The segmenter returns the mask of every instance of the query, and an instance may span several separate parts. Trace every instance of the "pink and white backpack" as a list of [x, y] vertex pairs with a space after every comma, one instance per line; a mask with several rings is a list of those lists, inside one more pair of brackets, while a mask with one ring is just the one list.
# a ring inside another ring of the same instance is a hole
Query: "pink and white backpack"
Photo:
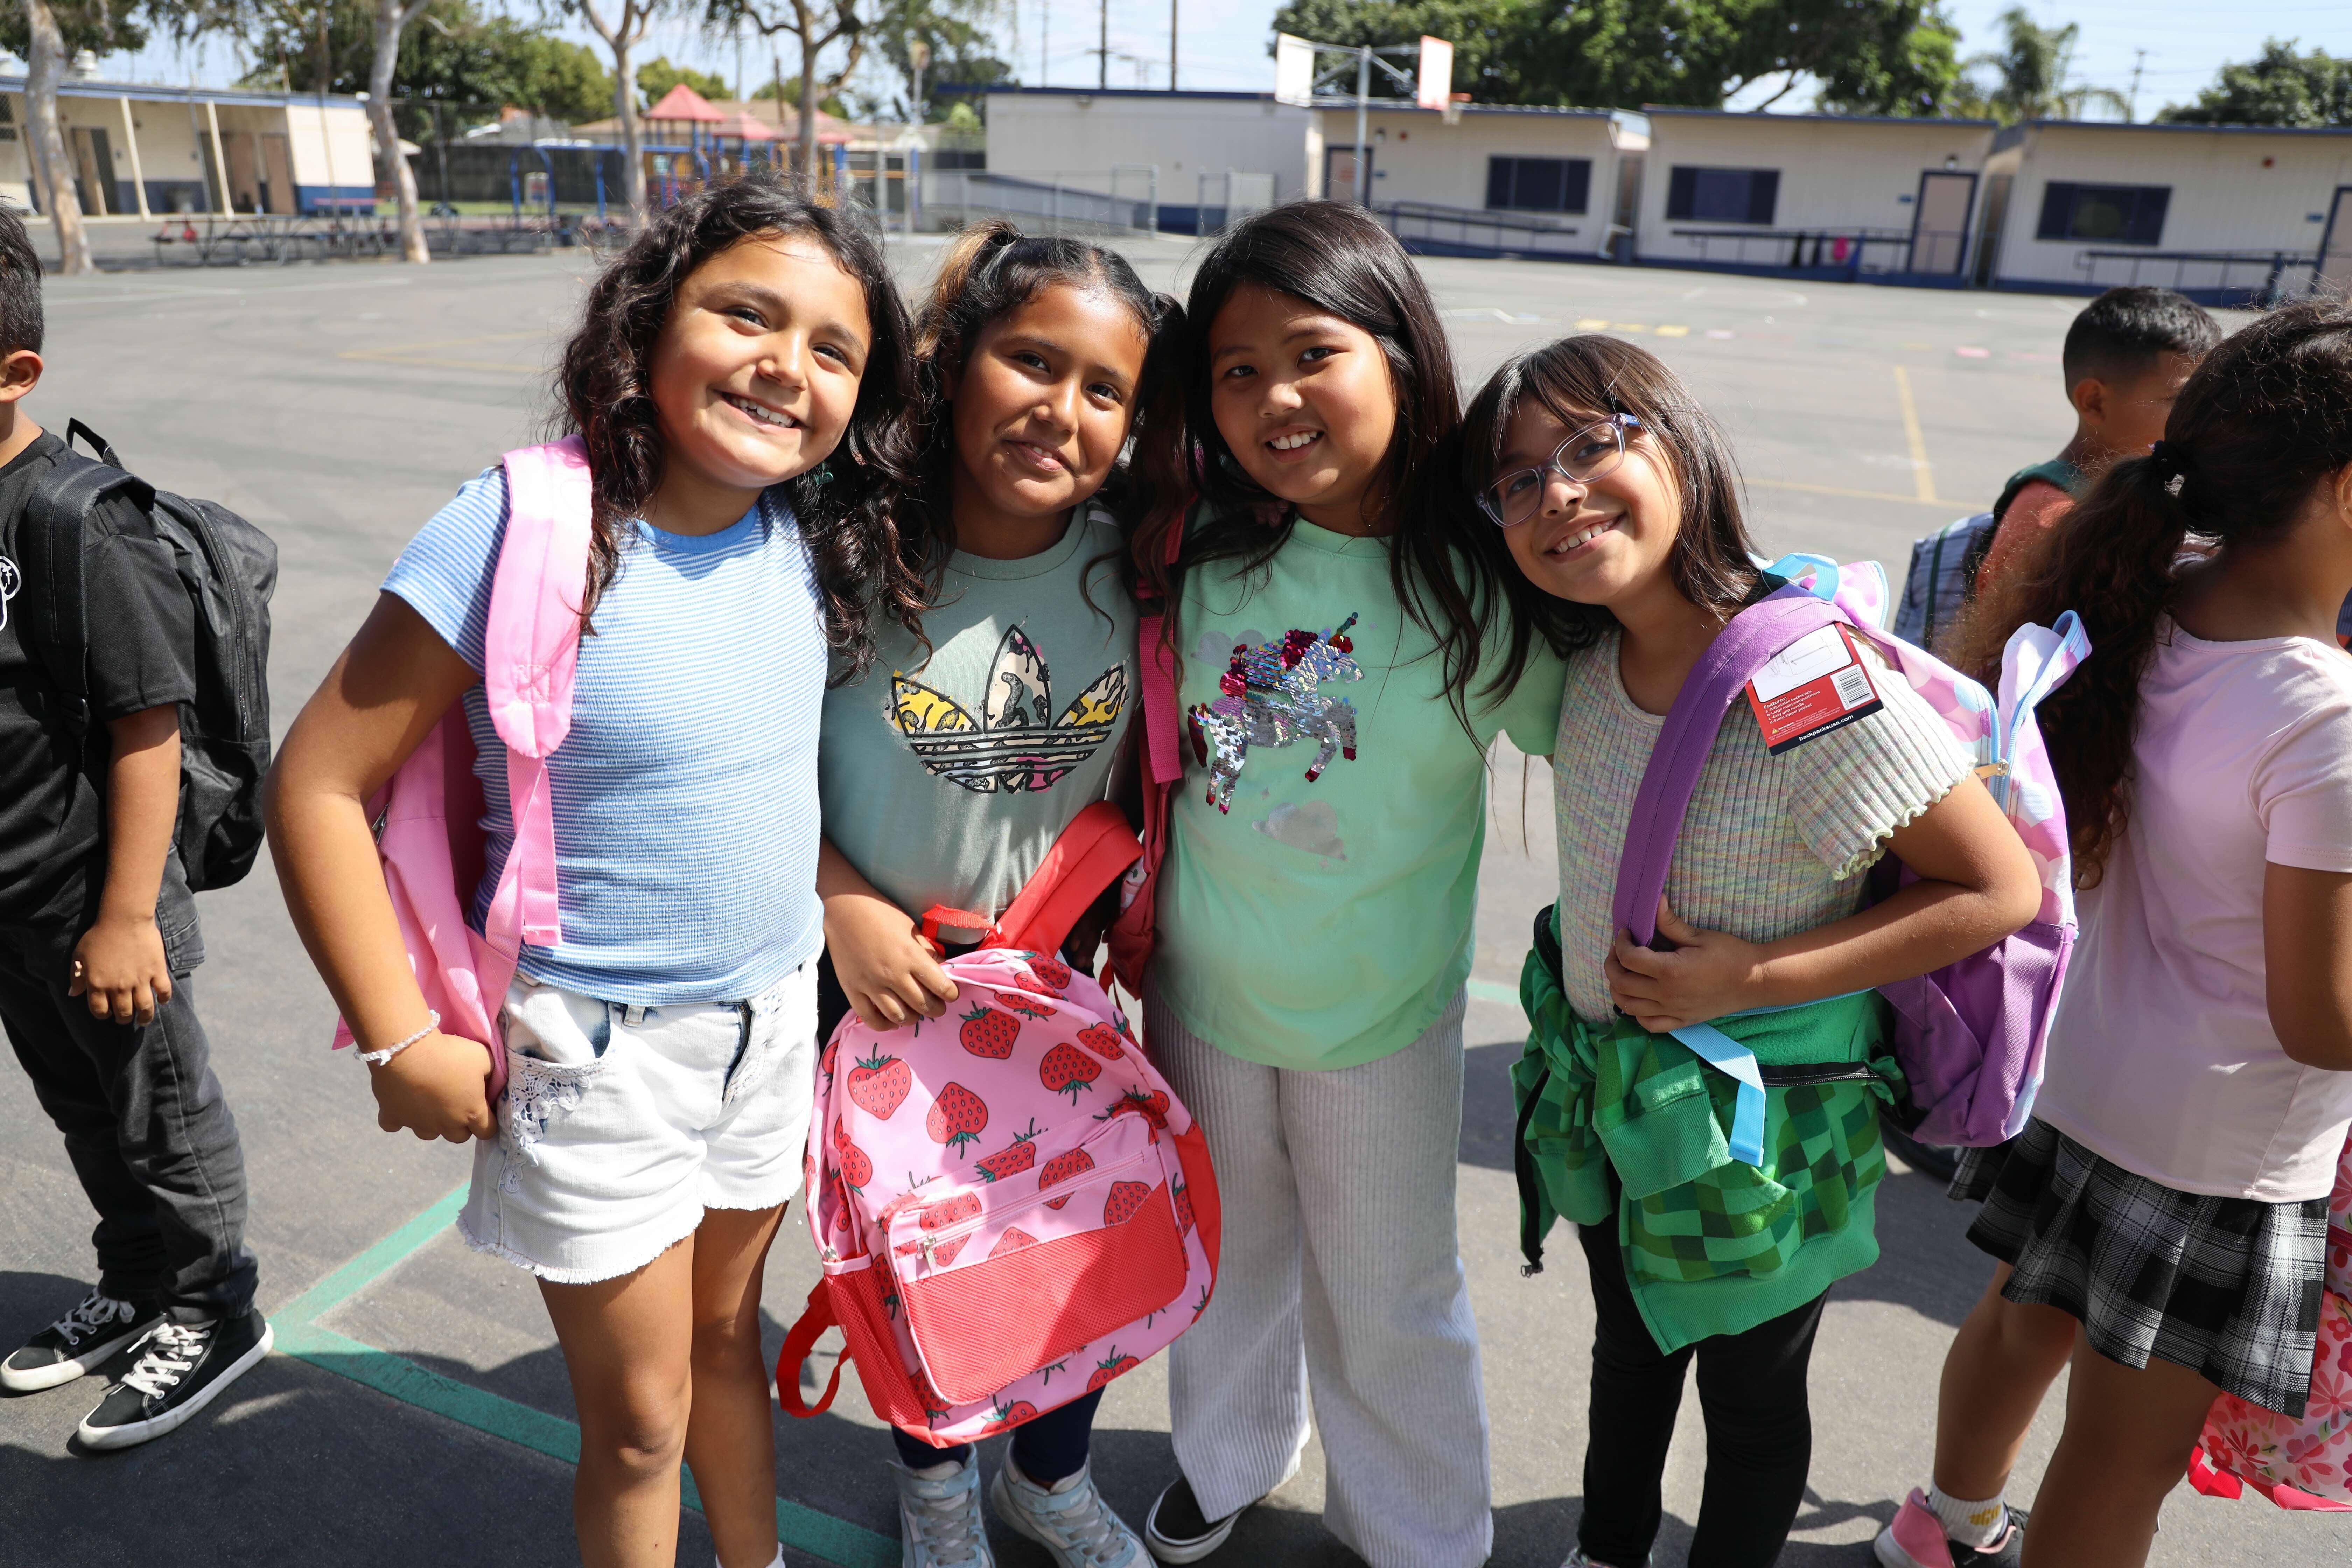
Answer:
[[[592, 489], [584, 446], [577, 437], [504, 455], [509, 513], [495, 572], [485, 637], [483, 680], [490, 720], [507, 752], [507, 779], [516, 832], [479, 933], [467, 918], [487, 865], [483, 795], [474, 770], [476, 750], [462, 703], [455, 704], [366, 806], [404, 947], [427, 1005], [439, 1014], [442, 1032], [483, 1043], [491, 1061], [488, 1090], [493, 1102], [503, 1090], [507, 1060], [496, 1024], [523, 943], [553, 947], [560, 940], [555, 846], [547, 759], [568, 733], [588, 567]], [[332, 1049], [353, 1043], [347, 1026], [339, 1018]]]
[[[2063, 804], [2033, 710], [2089, 654], [2088, 637], [2071, 610], [2053, 627], [2021, 626], [2005, 647], [1999, 694], [1884, 629], [1889, 596], [1885, 574], [1874, 562], [1842, 568], [1823, 556], [1789, 555], [1764, 569], [1790, 584], [1735, 616], [1687, 678], [1655, 748], [1637, 797], [1617, 885], [1616, 918], [1640, 942], [1653, 941], [1656, 910], [1687, 804], [1727, 708], [1770, 658], [1824, 626], [1843, 623], [1863, 636], [1975, 756], [1976, 770], [2024, 842], [2042, 877], [2042, 902], [2034, 921], [1992, 947], [1929, 973], [1879, 988], [1895, 1011], [1894, 1041], [1918, 1141], [1950, 1146], [1991, 1146], [2022, 1131], [2041, 1081], [2047, 1035], [2076, 931], [2069, 842]], [[1725, 1039], [1711, 1049], [1730, 1048], [1725, 1069], [1740, 1078], [1749, 1121], [1760, 1127], [1762, 1092], [1745, 1051]], [[1676, 1031], [1712, 1062], [1717, 1058]]]
[[824, 1272], [782, 1347], [775, 1375], [782, 1405], [797, 1416], [823, 1414], [839, 1389], [840, 1363], [814, 1406], [801, 1397], [799, 1373], [820, 1334], [838, 1324], [874, 1411], [901, 1429], [942, 1447], [1006, 1430], [1103, 1385], [1162, 1349], [1190, 1327], [1211, 1299], [1219, 1244], [1220, 1209], [1204, 1134], [1147, 1059], [1126, 1019], [1095, 980], [1055, 956], [1069, 926], [1141, 853], [1118, 808], [1097, 802], [1076, 819], [982, 947], [945, 961], [959, 993], [944, 1016], [881, 1033], [847, 1016], [823, 1054], [808, 1144], [806, 1212]]

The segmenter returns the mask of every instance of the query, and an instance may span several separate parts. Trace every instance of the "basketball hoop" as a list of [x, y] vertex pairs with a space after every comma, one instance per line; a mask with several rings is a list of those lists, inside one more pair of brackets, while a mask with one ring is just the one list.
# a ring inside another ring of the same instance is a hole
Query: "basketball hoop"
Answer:
[[1448, 126], [1454, 126], [1460, 123], [1464, 105], [1470, 100], [1470, 95], [1465, 93], [1449, 95], [1442, 109], [1443, 123]]

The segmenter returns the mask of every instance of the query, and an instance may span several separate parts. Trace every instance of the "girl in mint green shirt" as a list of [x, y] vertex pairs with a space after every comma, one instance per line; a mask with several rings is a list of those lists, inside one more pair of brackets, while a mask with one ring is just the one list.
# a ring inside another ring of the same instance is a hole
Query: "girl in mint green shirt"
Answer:
[[[1158, 945], [1146, 991], [1146, 1046], [1207, 1131], [1226, 1216], [1217, 1295], [1171, 1358], [1174, 1445], [1181, 1471], [1151, 1510], [1146, 1535], [1163, 1562], [1193, 1562], [1222, 1544], [1240, 1513], [1295, 1470], [1313, 1402], [1328, 1458], [1326, 1523], [1374, 1568], [1470, 1568], [1492, 1550], [1488, 1468], [1476, 1341], [1455, 1243], [1454, 1184], [1460, 1124], [1463, 1018], [1490, 742], [1507, 730], [1525, 752], [1549, 752], [1560, 695], [1559, 659], [1518, 614], [1498, 555], [1462, 553], [1421, 492], [1460, 423], [1453, 360], [1427, 288], [1395, 240], [1360, 207], [1304, 202], [1259, 215], [1227, 233], [1200, 267], [1189, 301], [1188, 431], [1203, 486], [1168, 595], [1187, 758], [1159, 886]], [[1165, 574], [1166, 532], [1147, 527], [1136, 551], [1147, 574]]]

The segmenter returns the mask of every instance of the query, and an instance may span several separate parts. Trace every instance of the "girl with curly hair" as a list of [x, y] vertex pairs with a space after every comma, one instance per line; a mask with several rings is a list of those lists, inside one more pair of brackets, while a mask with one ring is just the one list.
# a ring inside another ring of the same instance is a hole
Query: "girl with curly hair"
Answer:
[[[1932, 1487], [1913, 1492], [1876, 1545], [1887, 1568], [1956, 1568], [2020, 1560], [2028, 1564], [2129, 1568], [2145, 1562], [2158, 1517], [2218, 1392], [2297, 1417], [2306, 1406], [2325, 1277], [2327, 1195], [2352, 1118], [2352, 667], [2334, 641], [2337, 612], [2352, 587], [2352, 308], [2315, 303], [2278, 310], [2221, 344], [2186, 383], [2152, 453], [2123, 460], [2002, 579], [1962, 628], [1964, 668], [1994, 671], [2010, 631], [2075, 609], [2093, 654], [2039, 710], [2072, 831], [2082, 922], [2032, 1121], [2015, 1141], [1964, 1158], [1951, 1195], [1983, 1202], [1969, 1237], [1997, 1266], [1944, 1363]], [[2054, 1378], [2072, 1364], [2064, 1426], [2025, 1531], [2003, 1496], [2027, 1429]]]
[[506, 761], [481, 681], [491, 587], [509, 516], [504, 468], [471, 479], [401, 552], [373, 610], [291, 730], [272, 775], [271, 843], [294, 921], [361, 1047], [387, 1054], [369, 1064], [383, 1127], [474, 1145], [473, 1187], [458, 1225], [468, 1242], [535, 1275], [566, 1359], [583, 1427], [574, 1513], [583, 1559], [597, 1568], [674, 1563], [683, 1458], [692, 1468], [723, 1568], [777, 1563], [770, 1402], [759, 1341], [761, 1265], [801, 1173], [816, 1055], [814, 963], [819, 950], [817, 740], [829, 661], [854, 672], [871, 660], [880, 605], [914, 626], [919, 600], [888, 519], [908, 474], [908, 329], [877, 244], [840, 211], [809, 205], [778, 182], [748, 178], [704, 191], [656, 217], [596, 279], [561, 363], [557, 432], [582, 439], [592, 485], [590, 553], [569, 733], [549, 756], [561, 940], [522, 948], [500, 1017], [509, 1087], [494, 1103], [483, 1047], [437, 1030], [404, 954], [363, 805], [457, 703], [474, 736], [488, 854], [471, 917], [478, 929], [516, 836]]

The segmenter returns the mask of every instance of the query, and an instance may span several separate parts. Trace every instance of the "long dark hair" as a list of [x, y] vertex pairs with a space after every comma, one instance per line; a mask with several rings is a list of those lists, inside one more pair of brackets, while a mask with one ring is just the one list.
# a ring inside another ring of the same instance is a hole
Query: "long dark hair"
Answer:
[[813, 237], [862, 287], [872, 335], [869, 352], [846, 432], [826, 463], [782, 485], [806, 542], [826, 606], [827, 634], [845, 676], [861, 675], [873, 658], [875, 615], [886, 612], [917, 631], [924, 597], [903, 563], [891, 507], [909, 478], [914, 440], [907, 419], [912, 384], [908, 321], [877, 242], [846, 210], [815, 205], [781, 177], [748, 173], [696, 193], [657, 215], [605, 266], [589, 290], [579, 324], [565, 346], [556, 379], [556, 435], [579, 435], [586, 445], [593, 486], [591, 576], [583, 609], [583, 624], [621, 567], [625, 525], [640, 514], [662, 480], [666, 455], [651, 387], [653, 349], [685, 279], [705, 262], [745, 238], [775, 235]]
[[[1282, 548], [1292, 526], [1291, 514], [1250, 480], [1214, 425], [1208, 365], [1208, 336], [1220, 311], [1237, 289], [1249, 285], [1296, 297], [1359, 328], [1379, 342], [1398, 404], [1395, 430], [1375, 486], [1381, 531], [1390, 536], [1392, 579], [1401, 603], [1443, 649], [1448, 695], [1461, 712], [1464, 688], [1477, 668], [1482, 626], [1493, 614], [1493, 595], [1474, 581], [1465, 586], [1433, 492], [1451, 488], [1454, 466], [1444, 456], [1462, 417], [1453, 357], [1438, 310], [1417, 268], [1393, 236], [1362, 207], [1336, 201], [1304, 201], [1261, 211], [1227, 231], [1199, 265], [1186, 306], [1188, 356], [1186, 432], [1203, 508], [1181, 557], [1183, 570], [1218, 561], [1236, 561], [1240, 573], [1256, 572]], [[1169, 595], [1166, 530], [1182, 520], [1163, 516], [1137, 530], [1133, 547], [1139, 573], [1153, 593]]]
[[1010, 222], [995, 220], [969, 228], [946, 252], [917, 323], [915, 351], [922, 433], [914, 489], [901, 504], [900, 547], [908, 566], [934, 587], [956, 544], [950, 498], [955, 453], [952, 416], [944, 387], [965, 369], [972, 347], [986, 328], [1056, 284], [1104, 292], [1129, 310], [1148, 346], [1133, 397], [1129, 452], [1118, 463], [1097, 497], [1129, 532], [1158, 512], [1180, 508], [1184, 310], [1176, 299], [1146, 287], [1124, 257], [1082, 239], [1026, 236]]
[[2037, 710], [2068, 816], [2076, 883], [2094, 887], [2126, 821], [2140, 687], [2179, 589], [2176, 563], [2192, 536], [2224, 553], [2273, 542], [2289, 531], [2321, 479], [2352, 463], [2352, 306], [2334, 300], [2279, 309], [2226, 341], [2205, 358], [2181, 390], [2157, 452], [2115, 462], [2091, 491], [1990, 585], [1961, 626], [1958, 663], [1980, 679], [1997, 677], [2003, 647], [2016, 627], [2076, 611], [2092, 643], [2091, 656]]
[[1729, 614], [1753, 599], [1763, 585], [1742, 509], [1738, 468], [1727, 436], [1678, 375], [1653, 353], [1619, 339], [1591, 333], [1565, 338], [1516, 356], [1495, 372], [1469, 405], [1461, 438], [1464, 480], [1451, 499], [1462, 548], [1485, 559], [1505, 585], [1516, 611], [1509, 664], [1515, 676], [1534, 632], [1539, 632], [1563, 651], [1588, 647], [1613, 619], [1605, 608], [1559, 599], [1528, 583], [1510, 557], [1502, 532], [1470, 498], [1497, 474], [1511, 420], [1530, 398], [1571, 430], [1595, 414], [1634, 416], [1668, 461], [1682, 514], [1670, 563], [1675, 586], [1686, 601]]

